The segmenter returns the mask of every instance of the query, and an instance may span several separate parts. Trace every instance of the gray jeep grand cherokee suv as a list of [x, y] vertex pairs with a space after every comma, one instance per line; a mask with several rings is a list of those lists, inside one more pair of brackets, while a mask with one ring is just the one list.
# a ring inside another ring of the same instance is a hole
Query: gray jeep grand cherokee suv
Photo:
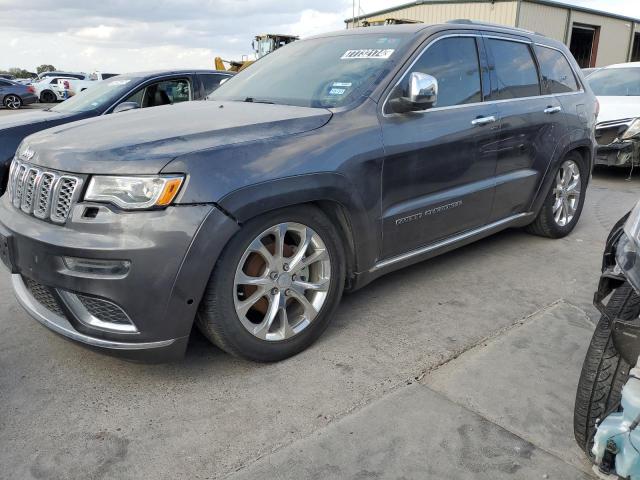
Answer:
[[31, 135], [20, 146], [11, 167], [9, 191], [0, 204], [1, 255], [11, 273], [18, 300], [33, 317], [56, 332], [89, 345], [134, 356], [156, 354], [165, 359], [184, 352], [194, 321], [210, 340], [225, 351], [257, 361], [275, 361], [297, 353], [315, 341], [330, 322], [344, 289], [356, 290], [384, 273], [425, 259], [509, 227], [526, 227], [533, 233], [559, 239], [572, 231], [580, 216], [593, 159], [596, 100], [567, 49], [562, 44], [528, 32], [467, 22], [432, 26], [410, 25], [364, 28], [319, 36], [291, 44], [265, 57], [224, 84], [204, 102], [191, 102], [76, 122]]

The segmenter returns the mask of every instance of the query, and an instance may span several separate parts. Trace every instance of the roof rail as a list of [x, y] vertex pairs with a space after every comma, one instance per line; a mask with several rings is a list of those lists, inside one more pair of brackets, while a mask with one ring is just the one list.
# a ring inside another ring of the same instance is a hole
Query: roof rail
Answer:
[[529, 34], [533, 34], [540, 35], [539, 33], [522, 28], [514, 27], [487, 22], [483, 22], [466, 19], [454, 19], [446, 22], [448, 24], [453, 24], [476, 25], [481, 26], [496, 27], [508, 30], [512, 30], [519, 31]]

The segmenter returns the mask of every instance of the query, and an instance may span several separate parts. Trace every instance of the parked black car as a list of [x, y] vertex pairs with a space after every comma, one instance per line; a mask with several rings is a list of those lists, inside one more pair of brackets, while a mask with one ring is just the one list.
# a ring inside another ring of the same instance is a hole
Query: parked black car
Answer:
[[194, 320], [209, 339], [228, 352], [258, 361], [275, 361], [297, 353], [317, 339], [330, 322], [344, 289], [355, 290], [383, 274], [465, 244], [508, 227], [527, 227], [534, 233], [557, 239], [570, 233], [580, 217], [593, 160], [596, 101], [565, 45], [521, 30], [467, 23], [439, 25], [403, 25], [354, 29], [295, 42], [269, 54], [222, 85], [207, 100], [79, 122], [30, 136], [23, 142], [11, 167], [10, 193], [0, 203], [1, 248], [20, 302], [35, 318], [58, 333], [91, 345], [134, 353], [180, 354], [184, 351]]
[[[6, 177], [10, 163], [20, 142], [28, 135], [54, 126], [92, 117], [100, 116], [140, 107], [144, 108], [181, 102], [188, 100], [201, 100], [213, 91], [223, 79], [231, 77], [231, 73], [212, 70], [173, 70], [136, 73], [127, 74], [109, 78], [63, 102], [45, 110], [40, 110], [22, 114], [18, 116], [0, 116], [0, 195], [4, 192], [6, 185]], [[31, 94], [32, 97], [22, 97], [25, 104], [35, 102], [38, 98]], [[0, 102], [3, 95], [2, 79], [0, 81]], [[24, 89], [33, 87], [19, 86]]]
[[0, 78], [0, 104], [8, 109], [15, 110], [20, 109], [22, 106], [31, 104], [37, 101], [34, 88], [31, 86], [23, 85], [12, 80], [4, 79]]

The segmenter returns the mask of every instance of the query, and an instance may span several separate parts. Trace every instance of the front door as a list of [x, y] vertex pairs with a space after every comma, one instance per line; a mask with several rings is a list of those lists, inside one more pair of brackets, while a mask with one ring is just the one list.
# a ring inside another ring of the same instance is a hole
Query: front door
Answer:
[[[494, 193], [494, 173], [496, 165], [496, 148], [499, 120], [496, 105], [483, 104], [483, 84], [489, 81], [481, 72], [480, 64], [485, 62], [481, 39], [469, 34], [455, 36], [447, 35], [431, 42], [404, 75], [383, 106], [381, 121], [385, 156], [382, 175], [382, 219], [383, 237], [382, 258], [388, 258], [435, 242], [460, 232], [484, 225], [488, 220]], [[431, 108], [420, 112], [394, 113], [388, 103], [396, 96], [407, 96], [409, 74], [413, 72], [430, 74], [438, 80], [438, 94], [436, 104]]]

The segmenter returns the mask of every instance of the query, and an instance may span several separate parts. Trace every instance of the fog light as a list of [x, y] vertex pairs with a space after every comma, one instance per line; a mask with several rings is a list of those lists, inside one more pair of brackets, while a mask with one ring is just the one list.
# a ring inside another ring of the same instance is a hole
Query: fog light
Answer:
[[108, 276], [125, 276], [129, 271], [131, 262], [127, 260], [109, 260], [91, 259], [72, 257], [62, 257], [64, 265], [68, 270], [84, 274]]

